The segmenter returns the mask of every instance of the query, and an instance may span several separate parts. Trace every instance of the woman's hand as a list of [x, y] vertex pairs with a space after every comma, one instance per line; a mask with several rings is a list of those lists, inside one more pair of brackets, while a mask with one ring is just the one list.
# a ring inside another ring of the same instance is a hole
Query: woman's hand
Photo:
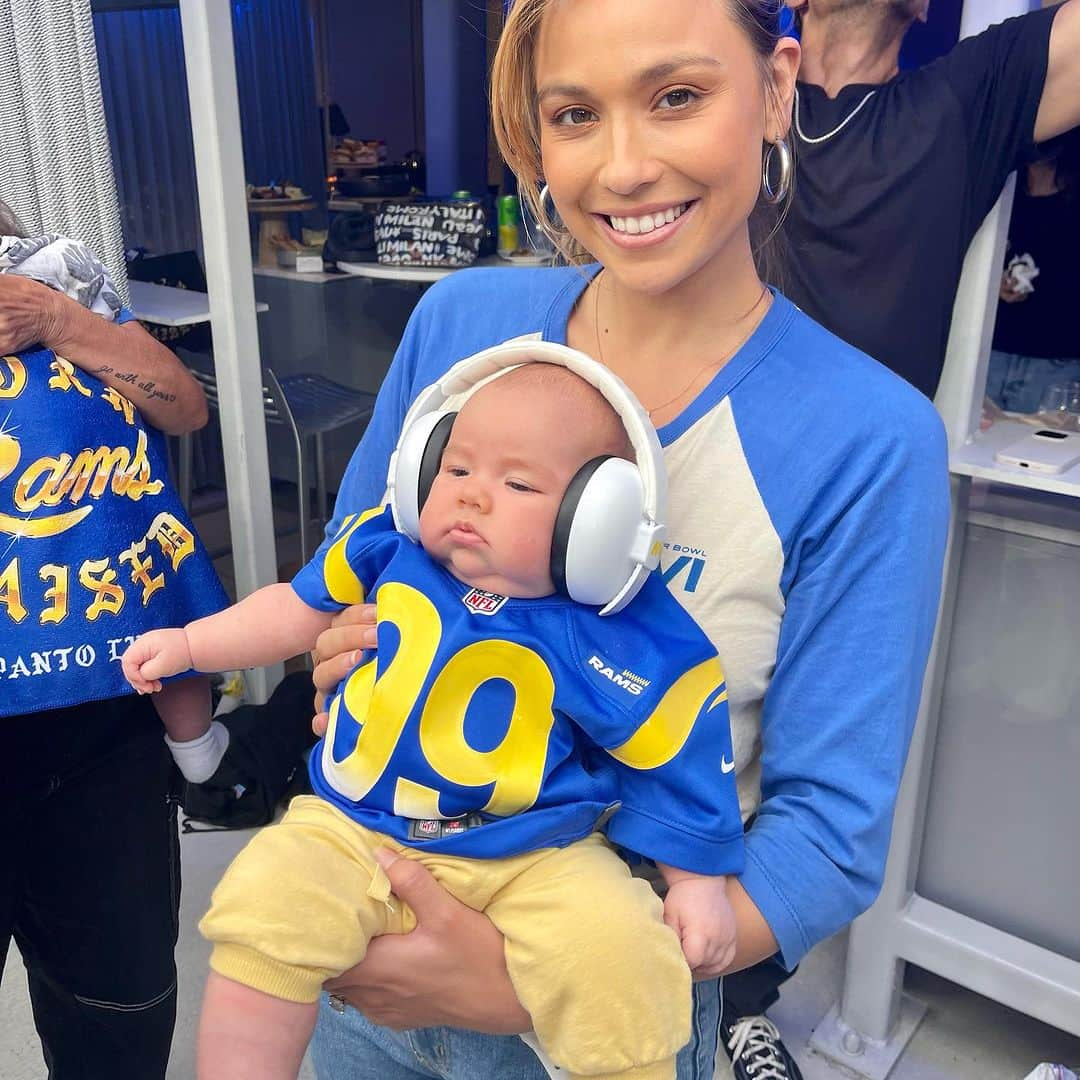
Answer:
[[337, 687], [356, 664], [362, 651], [377, 647], [376, 609], [374, 604], [352, 605], [334, 617], [329, 628], [318, 636], [313, 653], [313, 681], [316, 687], [315, 714], [312, 724], [314, 732], [320, 736], [324, 735], [327, 727], [326, 699]]
[[387, 851], [380, 854], [380, 861], [390, 880], [394, 895], [409, 905], [417, 919], [417, 927], [407, 935], [386, 935], [373, 939], [363, 962], [326, 985], [327, 989], [364, 1013], [374, 1023], [398, 1030], [432, 1026], [454, 1026], [494, 1034], [519, 1034], [532, 1028], [532, 1021], [517, 999], [505, 966], [503, 937], [485, 916], [462, 904], [443, 889], [422, 864]]

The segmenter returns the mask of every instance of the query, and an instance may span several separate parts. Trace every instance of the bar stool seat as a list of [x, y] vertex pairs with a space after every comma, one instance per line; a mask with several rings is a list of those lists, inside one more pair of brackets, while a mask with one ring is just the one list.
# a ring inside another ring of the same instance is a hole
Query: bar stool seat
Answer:
[[[309, 541], [311, 520], [307, 505], [308, 489], [305, 448], [308, 440], [313, 439], [315, 448], [317, 515], [323, 525], [328, 519], [327, 488], [323, 436], [350, 424], [366, 424], [373, 411], [376, 395], [350, 388], [314, 373], [291, 374], [280, 378], [268, 367], [263, 367], [263, 398], [264, 412], [267, 424], [287, 427], [292, 431], [297, 457], [297, 490], [302, 564], [306, 563], [315, 548]], [[190, 506], [192, 447], [190, 435], [181, 438], [179, 473], [180, 492], [185, 504]], [[217, 381], [214, 373], [190, 367], [191, 373], [203, 388], [210, 410], [220, 411]]]

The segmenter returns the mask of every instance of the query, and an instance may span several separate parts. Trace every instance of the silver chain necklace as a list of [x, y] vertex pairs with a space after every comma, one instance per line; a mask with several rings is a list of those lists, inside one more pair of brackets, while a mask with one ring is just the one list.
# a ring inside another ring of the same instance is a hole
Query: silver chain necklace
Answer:
[[835, 136], [848, 125], [866, 104], [876, 93], [876, 89], [869, 91], [846, 117], [835, 127], [831, 131], [816, 137], [809, 137], [803, 132], [800, 121], [800, 100], [798, 88], [796, 86], [795, 91], [794, 124], [799, 139], [806, 144], [813, 145], [824, 143]]

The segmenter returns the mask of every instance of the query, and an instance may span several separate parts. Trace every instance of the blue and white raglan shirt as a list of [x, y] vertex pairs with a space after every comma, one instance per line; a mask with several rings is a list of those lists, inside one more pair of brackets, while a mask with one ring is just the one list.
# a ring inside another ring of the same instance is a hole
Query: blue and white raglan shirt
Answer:
[[[167, 447], [162, 433], [144, 424], [135, 406], [120, 393], [44, 347], [0, 357], [0, 718], [123, 696], [134, 692], [123, 676], [119, 659], [136, 635], [157, 627], [180, 625], [222, 609], [228, 602], [209, 558], [169, 479]], [[131, 321], [131, 313], [121, 309], [117, 323]]]
[[379, 648], [365, 655], [330, 702], [328, 734], [309, 759], [313, 790], [359, 823], [406, 844], [464, 857], [496, 858], [572, 843], [603, 825], [610, 840], [638, 854], [706, 875], [736, 874], [743, 868], [743, 833], [736, 792], [723, 674], [714, 647], [654, 573], [628, 607], [610, 617], [558, 595], [522, 600], [477, 590], [458, 580], [394, 527], [389, 508], [344, 517], [339, 532], [293, 580], [294, 590], [309, 607], [334, 612], [365, 599], [377, 603]]
[[[898, 377], [814, 323], [779, 293], [754, 333], [682, 414], [658, 431], [669, 475], [668, 535], [660, 572], [669, 589], [715, 644], [725, 673], [742, 815], [757, 815], [746, 837], [746, 865], [740, 880], [779, 941], [781, 961], [791, 967], [816, 943], [842, 927], [871, 903], [881, 883], [898, 785], [915, 717], [936, 614], [948, 517], [946, 440], [930, 401]], [[338, 515], [381, 502], [388, 465], [406, 410], [416, 394], [456, 362], [486, 347], [525, 335], [565, 343], [568, 319], [596, 268], [468, 269], [433, 285], [414, 311], [378, 398], [373, 418], [349, 465], [337, 501]], [[332, 537], [341, 525], [340, 515], [327, 528]]]

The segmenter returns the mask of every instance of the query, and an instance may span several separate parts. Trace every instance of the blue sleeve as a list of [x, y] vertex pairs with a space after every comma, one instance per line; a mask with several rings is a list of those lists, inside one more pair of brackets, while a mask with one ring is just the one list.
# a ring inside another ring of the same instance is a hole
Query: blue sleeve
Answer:
[[337, 612], [353, 604], [363, 603], [368, 592], [396, 550], [400, 535], [395, 531], [390, 508], [375, 507], [358, 514], [345, 515], [341, 520], [338, 532], [321, 545], [310, 562], [299, 571], [292, 581], [293, 590], [309, 607], [326, 612]]
[[[631, 761], [615, 759], [622, 805], [606, 827], [611, 842], [651, 859], [702, 875], [740, 874], [744, 868], [744, 835], [736, 791], [726, 689], [718, 659], [714, 658], [685, 673], [684, 678], [709, 687], [705, 694], [693, 693], [694, 700], [681, 703], [694, 720], [684, 742], [670, 759], [651, 767], [638, 767]], [[680, 692], [677, 682], [664, 700], [670, 700]], [[656, 712], [645, 720], [643, 726], [656, 722]], [[617, 756], [624, 747], [615, 747], [612, 752]]]
[[115, 321], [119, 326], [133, 321], [137, 321], [137, 318], [130, 309], [126, 307], [122, 307], [116, 317]]
[[848, 467], [840, 467], [816, 494], [812, 520], [802, 524], [796, 550], [786, 552], [785, 603], [773, 676], [762, 706], [761, 808], [747, 835], [747, 863], [741, 882], [777, 937], [783, 962], [790, 968], [814, 945], [849, 923], [875, 900], [883, 876], [896, 796], [919, 703], [924, 670], [935, 625], [949, 513], [947, 460], [944, 430], [930, 403], [920, 398], [919, 409], [892, 409], [879, 397], [875, 428], [861, 424], [865, 436]]
[[608, 839], [632, 852], [696, 873], [711, 875], [738, 874], [744, 866], [743, 828], [738, 804], [725, 679], [714, 646], [654, 573], [637, 599], [610, 622], [592, 619], [573, 628], [576, 682], [582, 693], [575, 719], [596, 745], [606, 751], [605, 761], [616, 773], [621, 807], [607, 825]]

